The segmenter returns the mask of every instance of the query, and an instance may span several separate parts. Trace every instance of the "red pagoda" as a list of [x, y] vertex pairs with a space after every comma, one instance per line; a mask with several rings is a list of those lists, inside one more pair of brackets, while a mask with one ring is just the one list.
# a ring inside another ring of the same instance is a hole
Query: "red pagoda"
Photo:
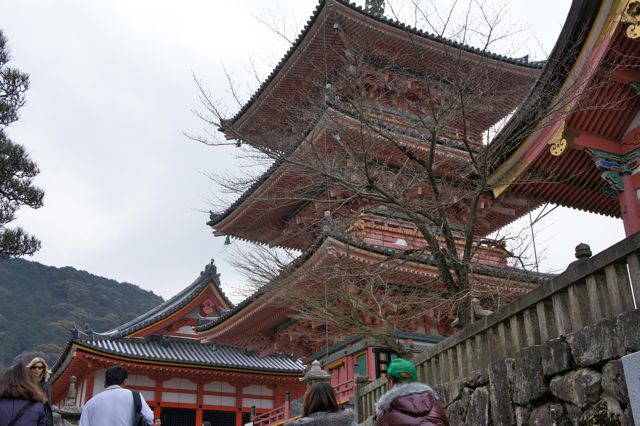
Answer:
[[[279, 278], [219, 318], [196, 328], [206, 342], [217, 342], [250, 348], [266, 355], [281, 352], [305, 356], [352, 337], [353, 330], [341, 330], [337, 320], [332, 326], [305, 317], [290, 296], [294, 291], [307, 295], [322, 292], [322, 285], [336, 286], [334, 268], [347, 268], [353, 276], [363, 276], [375, 268], [382, 281], [396, 283], [398, 287], [441, 292], [440, 271], [421, 230], [402, 212], [398, 212], [366, 191], [352, 192], [357, 177], [348, 177], [348, 170], [358, 168], [362, 157], [348, 156], [366, 143], [367, 161], [385, 166], [380, 179], [394, 179], [388, 170], [399, 169], [397, 181], [411, 180], [414, 169], [401, 167], [407, 150], [419, 161], [432, 155], [437, 178], [451, 183], [442, 186], [450, 196], [451, 221], [458, 230], [454, 249], [461, 251], [466, 242], [462, 230], [471, 207], [462, 189], [472, 178], [457, 174], [467, 167], [470, 155], [483, 152], [482, 134], [520, 104], [540, 72], [541, 64], [499, 56], [419, 31], [387, 18], [371, 8], [363, 9], [341, 0], [322, 0], [297, 41], [264, 83], [233, 118], [222, 121], [221, 130], [230, 140], [249, 145], [277, 160], [228, 210], [210, 216], [214, 234], [303, 252], [280, 276], [288, 283], [283, 287]], [[498, 295], [503, 303], [531, 290], [544, 277], [507, 267], [505, 247], [482, 238], [539, 205], [523, 197], [507, 196], [497, 199], [487, 190], [475, 208], [478, 219], [473, 234], [472, 288], [482, 294]], [[473, 73], [474, 85], [469, 85], [468, 110], [464, 117], [453, 115], [435, 141], [424, 136], [419, 118], [433, 115], [419, 106], [428, 99], [445, 102], [452, 92], [455, 72]], [[397, 325], [398, 331], [440, 337], [453, 333], [453, 317], [438, 310], [435, 301], [432, 309], [417, 306], [406, 311], [408, 319]], [[434, 190], [417, 181], [402, 194], [409, 204], [418, 199], [427, 204]], [[328, 181], [315, 168], [330, 163], [340, 172], [339, 178]], [[381, 319], [362, 312], [361, 323], [375, 327]], [[350, 309], [341, 301], [335, 301], [334, 312]], [[381, 309], [382, 317], [398, 305], [391, 302]], [[334, 183], [341, 179], [353, 179], [344, 186]]]

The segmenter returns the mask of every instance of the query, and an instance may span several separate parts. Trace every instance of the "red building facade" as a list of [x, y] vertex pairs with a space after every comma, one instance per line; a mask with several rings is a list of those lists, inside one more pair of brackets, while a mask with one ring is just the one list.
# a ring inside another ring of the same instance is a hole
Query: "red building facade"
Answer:
[[284, 396], [288, 391], [294, 398], [302, 395], [304, 387], [299, 380], [304, 371], [302, 362], [285, 355], [261, 356], [244, 348], [230, 347], [214, 343], [203, 344], [194, 329], [198, 322], [214, 318], [232, 306], [221, 290], [215, 265], [210, 264], [195, 282], [173, 298], [126, 324], [105, 333], [96, 333], [90, 330], [78, 331], [55, 366], [52, 382], [52, 399], [59, 406], [64, 405], [71, 377], [76, 376], [76, 405], [81, 408], [91, 397], [104, 390], [104, 370], [110, 366], [119, 365], [126, 367], [129, 373], [127, 387], [141, 392], [157, 418], [170, 425], [200, 425], [204, 420], [216, 425], [239, 426], [249, 421], [251, 410], [262, 413], [284, 404]]

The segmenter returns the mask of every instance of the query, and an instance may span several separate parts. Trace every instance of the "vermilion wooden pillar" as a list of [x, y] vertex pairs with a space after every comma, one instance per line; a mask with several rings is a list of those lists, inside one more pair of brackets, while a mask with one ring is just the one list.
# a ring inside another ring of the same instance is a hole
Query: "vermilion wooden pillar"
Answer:
[[[95, 381], [94, 371], [89, 370], [87, 380], [85, 385], [86, 387], [85, 395], [85, 399], [83, 402], [83, 404], [87, 402], [88, 400], [92, 398], [93, 394], [94, 387]], [[89, 368], [91, 368], [91, 364], [89, 364]]]
[[640, 203], [638, 199], [638, 191], [640, 188], [638, 178], [633, 178], [640, 175], [636, 174], [631, 176], [623, 176], [624, 191], [619, 196], [621, 213], [623, 220], [626, 236], [630, 236], [640, 231]]
[[193, 380], [197, 385], [196, 412], [196, 425], [202, 425], [203, 412], [202, 407], [204, 395], [204, 384], [201, 380], [197, 381]]

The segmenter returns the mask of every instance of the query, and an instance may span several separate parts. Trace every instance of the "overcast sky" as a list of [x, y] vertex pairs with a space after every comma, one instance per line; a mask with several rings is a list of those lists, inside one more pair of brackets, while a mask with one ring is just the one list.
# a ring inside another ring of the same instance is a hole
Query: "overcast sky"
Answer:
[[[37, 210], [21, 209], [17, 223], [42, 240], [42, 249], [32, 258], [46, 265], [70, 266], [120, 281], [132, 282], [167, 299], [192, 282], [213, 257], [219, 266], [224, 290], [231, 296], [241, 279], [226, 262], [231, 248], [223, 245], [223, 238], [214, 238], [206, 224], [211, 201], [219, 191], [204, 174], [234, 172], [234, 148], [212, 148], [187, 140], [182, 131], [198, 133], [202, 127], [190, 111], [198, 106], [197, 93], [191, 76], [194, 71], [216, 95], [223, 96], [226, 89], [225, 70], [229, 70], [245, 95], [258, 86], [248, 73], [251, 60], [265, 77], [289, 46], [258, 22], [255, 16], [288, 14], [288, 26], [298, 28], [313, 13], [317, 0], [189, 0], [175, 1], [153, 0], [0, 0], [0, 25], [9, 41], [14, 66], [30, 74], [31, 86], [19, 121], [7, 129], [13, 140], [26, 146], [41, 171], [36, 183], [46, 191], [44, 207]], [[542, 269], [557, 271], [573, 260], [573, 247], [580, 242], [589, 243], [596, 252], [625, 237], [621, 221], [571, 211], [555, 212], [541, 225], [538, 245], [548, 250]], [[567, 13], [569, 1], [509, 1], [512, 21], [525, 29], [509, 54], [540, 59], [550, 52]]]

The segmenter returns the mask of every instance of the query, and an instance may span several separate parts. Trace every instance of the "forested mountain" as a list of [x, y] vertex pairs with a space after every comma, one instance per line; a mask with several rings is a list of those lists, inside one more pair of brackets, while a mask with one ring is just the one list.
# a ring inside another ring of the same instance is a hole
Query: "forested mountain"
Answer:
[[70, 330], [75, 326], [82, 329], [87, 322], [93, 330], [100, 332], [106, 331], [127, 321], [161, 303], [163, 298], [129, 283], [121, 283], [69, 267], [57, 268], [21, 259], [0, 260], [0, 368], [6, 368], [15, 356], [25, 351], [37, 351], [44, 352], [49, 360], [55, 360], [63, 349], [70, 336]]

